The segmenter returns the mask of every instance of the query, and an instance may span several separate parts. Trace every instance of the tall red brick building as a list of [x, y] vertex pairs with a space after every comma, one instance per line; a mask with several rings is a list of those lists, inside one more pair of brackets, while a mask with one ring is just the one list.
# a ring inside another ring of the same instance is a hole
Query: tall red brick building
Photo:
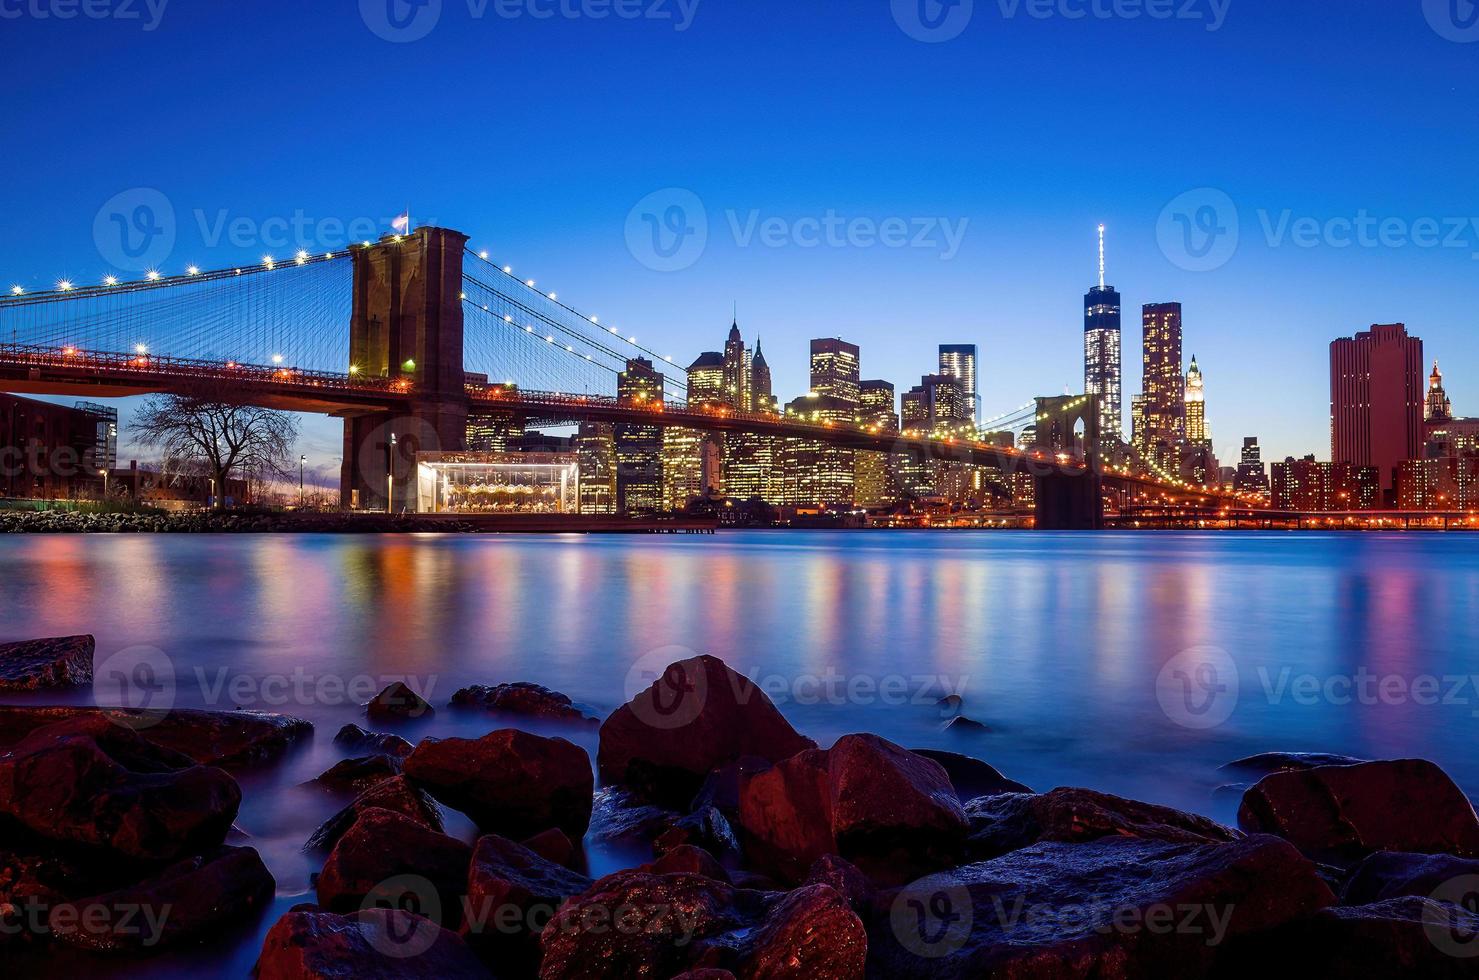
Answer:
[[1330, 348], [1331, 438], [1331, 462], [1376, 467], [1383, 492], [1394, 490], [1397, 467], [1402, 461], [1422, 457], [1425, 390], [1423, 379], [1424, 356], [1421, 338], [1408, 335], [1404, 324], [1373, 325], [1370, 330], [1333, 341]]

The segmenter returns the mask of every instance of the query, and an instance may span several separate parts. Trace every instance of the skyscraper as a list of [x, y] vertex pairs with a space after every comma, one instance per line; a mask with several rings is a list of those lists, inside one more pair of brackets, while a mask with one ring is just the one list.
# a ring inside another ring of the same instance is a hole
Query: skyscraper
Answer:
[[812, 339], [810, 346], [810, 384], [812, 392], [850, 403], [856, 408], [860, 398], [860, 380], [859, 347], [837, 338]]
[[728, 334], [723, 354], [725, 390], [728, 401], [734, 407], [747, 412], [752, 408], [750, 353], [746, 348], [735, 319]]
[[[612, 426], [616, 467], [616, 491], [618, 512], [626, 514], [653, 513], [663, 508], [662, 449], [663, 445], [662, 429], [655, 425], [622, 422]], [[626, 369], [618, 376], [617, 395], [621, 403], [635, 405], [662, 403], [664, 375], [654, 370], [653, 362], [644, 358], [634, 358], [627, 361]]]
[[1184, 377], [1182, 371], [1182, 308], [1180, 303], [1145, 304], [1143, 308], [1143, 363], [1144, 431], [1139, 449], [1164, 465], [1185, 435]]
[[616, 512], [616, 468], [613, 427], [610, 423], [586, 422], [579, 425], [576, 438], [578, 477], [579, 508], [581, 514], [611, 514]]
[[1330, 365], [1332, 461], [1375, 467], [1383, 493], [1394, 490], [1397, 465], [1403, 460], [1421, 457], [1425, 394], [1420, 370], [1424, 361], [1422, 339], [1408, 335], [1404, 324], [1375, 325], [1351, 338], [1339, 338], [1330, 344]]
[[939, 373], [956, 378], [960, 385], [968, 410], [967, 414], [972, 424], [980, 421], [980, 398], [977, 386], [977, 347], [973, 344], [941, 344], [939, 348]]
[[1270, 491], [1269, 478], [1261, 457], [1261, 450], [1257, 437], [1245, 437], [1233, 489], [1239, 492], [1255, 493], [1267, 497]]
[[1443, 377], [1439, 368], [1438, 362], [1435, 358], [1432, 372], [1429, 378], [1429, 383], [1425, 413], [1425, 420], [1429, 422], [1440, 422], [1452, 420], [1452, 407], [1443, 385]]
[[1185, 428], [1187, 441], [1195, 445], [1210, 444], [1205, 409], [1205, 383], [1194, 354], [1186, 373], [1185, 386]]
[[779, 410], [773, 392], [771, 373], [757, 337], [757, 341], [751, 365], [751, 411], [775, 413]]
[[[863, 507], [884, 507], [896, 502], [898, 497], [895, 475], [897, 468], [893, 454], [879, 450], [860, 450], [855, 453], [854, 467], [855, 503]], [[863, 380], [860, 385], [859, 422], [881, 433], [896, 433], [899, 429], [899, 417], [895, 409], [895, 389], [891, 382], [881, 380]]]
[[1099, 225], [1099, 283], [1085, 295], [1084, 376], [1084, 391], [1098, 399], [1100, 404], [1100, 433], [1105, 445], [1123, 440], [1121, 363], [1121, 298], [1119, 293], [1105, 283], [1104, 226]]

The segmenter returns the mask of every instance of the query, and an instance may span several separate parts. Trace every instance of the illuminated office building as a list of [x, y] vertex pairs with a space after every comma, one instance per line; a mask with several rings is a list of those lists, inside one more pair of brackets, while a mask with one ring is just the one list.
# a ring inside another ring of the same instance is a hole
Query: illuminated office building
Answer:
[[860, 359], [858, 346], [836, 338], [812, 339], [810, 346], [810, 390], [818, 395], [836, 399], [841, 403], [847, 403], [856, 408], [860, 400]]
[[1182, 366], [1182, 310], [1181, 303], [1145, 304], [1143, 308], [1143, 429], [1137, 449], [1157, 466], [1174, 471], [1178, 462], [1177, 454], [1186, 434], [1185, 423], [1184, 378]]
[[613, 427], [610, 423], [586, 422], [579, 425], [575, 439], [579, 481], [579, 509], [582, 514], [616, 514], [616, 465]]
[[1099, 401], [1101, 438], [1107, 446], [1111, 440], [1123, 440], [1121, 332], [1121, 298], [1119, 293], [1105, 282], [1104, 229], [1103, 224], [1099, 228], [1099, 281], [1084, 297], [1084, 391]]
[[973, 344], [941, 344], [939, 348], [939, 373], [956, 379], [962, 391], [965, 413], [973, 424], [979, 421], [981, 400], [978, 392], [977, 347]]
[[[618, 513], [645, 514], [660, 511], [664, 505], [662, 466], [663, 436], [658, 425], [622, 422], [613, 425]], [[626, 370], [619, 375], [617, 385], [618, 399], [624, 404], [638, 406], [661, 405], [663, 394], [663, 375], [655, 370], [651, 361], [644, 358], [627, 360]]]
[[1423, 348], [1422, 339], [1408, 335], [1404, 324], [1375, 325], [1351, 338], [1339, 338], [1330, 345], [1331, 460], [1376, 468], [1384, 491], [1393, 492], [1397, 466], [1403, 460], [1421, 458], [1423, 443], [1423, 418], [1426, 394], [1422, 380]]
[[[895, 474], [899, 460], [891, 453], [883, 451], [860, 451], [855, 452], [854, 463], [855, 502], [859, 506], [873, 508], [885, 507], [897, 502], [898, 496]], [[897, 433], [899, 429], [899, 417], [895, 409], [895, 391], [892, 383], [882, 380], [865, 380], [860, 383], [859, 423], [881, 433]]]

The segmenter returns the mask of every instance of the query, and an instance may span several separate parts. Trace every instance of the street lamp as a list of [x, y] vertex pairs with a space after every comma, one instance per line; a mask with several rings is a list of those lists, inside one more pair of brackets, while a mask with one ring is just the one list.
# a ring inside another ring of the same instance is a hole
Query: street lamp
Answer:
[[304, 502], [304, 469], [306, 462], [306, 454], [300, 456], [300, 483], [299, 508], [302, 509]]
[[395, 449], [397, 444], [397, 436], [391, 433], [388, 447], [387, 506], [387, 514], [393, 514], [394, 468]]

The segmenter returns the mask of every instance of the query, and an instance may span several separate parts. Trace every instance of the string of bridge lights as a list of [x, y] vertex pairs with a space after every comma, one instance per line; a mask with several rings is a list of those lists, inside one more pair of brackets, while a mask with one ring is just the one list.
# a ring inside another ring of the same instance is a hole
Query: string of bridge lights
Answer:
[[69, 299], [142, 289], [170, 286], [190, 282], [202, 282], [275, 270], [281, 268], [294, 268], [348, 257], [348, 250], [329, 251], [319, 254], [300, 249], [290, 258], [280, 260], [270, 255], [264, 255], [259, 264], [247, 265], [207, 271], [194, 264], [188, 265], [184, 274], [168, 275], [158, 268], [148, 269], [141, 280], [123, 280], [111, 273], [104, 276], [98, 285], [90, 286], [82, 285], [72, 278], [62, 278], [49, 290], [28, 291], [21, 284], [12, 284], [8, 297], [0, 297], [0, 302], [22, 298], [32, 301], [42, 301], [65, 296]]

